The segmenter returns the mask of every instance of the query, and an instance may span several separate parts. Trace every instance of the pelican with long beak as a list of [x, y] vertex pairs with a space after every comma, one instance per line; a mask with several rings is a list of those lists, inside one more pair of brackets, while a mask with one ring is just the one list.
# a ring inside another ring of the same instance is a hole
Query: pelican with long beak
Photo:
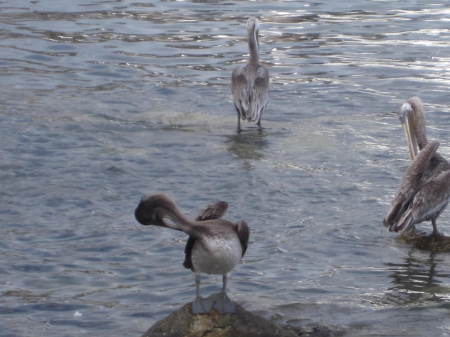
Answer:
[[[246, 251], [249, 237], [249, 229], [245, 221], [235, 223], [221, 219], [228, 206], [227, 202], [219, 202], [209, 206], [194, 220], [188, 219], [178, 208], [173, 201], [163, 194], [157, 194], [143, 197], [135, 211], [135, 216], [138, 222], [144, 225], [154, 225], [182, 231], [189, 235], [185, 250], [185, 256], [184, 267], [190, 269], [195, 273], [196, 287], [196, 297], [192, 305], [192, 310], [194, 314], [208, 313], [213, 307], [220, 313], [231, 313], [235, 311], [235, 305], [228, 297], [226, 293], [227, 281], [227, 275], [240, 261]], [[213, 298], [200, 298], [200, 273], [223, 275], [223, 285], [221, 294]]]
[[437, 219], [447, 206], [450, 195], [450, 165], [437, 151], [440, 142], [434, 141], [427, 142], [424, 109], [420, 98], [412, 97], [403, 104], [400, 110], [400, 120], [405, 133], [412, 163], [407, 170], [400, 187], [384, 220], [384, 224], [392, 231], [410, 231], [415, 225], [424, 221], [431, 221], [433, 228], [433, 235], [437, 237], [439, 233], [437, 227]]
[[250, 17], [247, 23], [247, 29], [249, 53], [249, 57], [248, 61], [245, 65], [241, 65], [235, 68], [232, 73], [231, 91], [232, 91], [234, 105], [237, 112], [237, 133], [241, 132], [240, 120], [256, 121], [258, 127], [261, 131], [261, 122], [262, 114], [268, 102], [269, 97], [268, 93], [269, 85], [269, 71], [259, 61], [259, 25], [256, 18]]

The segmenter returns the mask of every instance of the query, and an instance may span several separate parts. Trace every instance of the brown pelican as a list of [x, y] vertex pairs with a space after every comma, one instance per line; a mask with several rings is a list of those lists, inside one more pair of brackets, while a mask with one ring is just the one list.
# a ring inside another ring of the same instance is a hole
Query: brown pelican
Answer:
[[235, 68], [232, 73], [232, 78], [231, 89], [233, 96], [233, 100], [237, 113], [237, 128], [238, 134], [241, 130], [240, 125], [240, 119], [250, 121], [256, 121], [259, 129], [261, 130], [261, 118], [268, 101], [269, 73], [267, 69], [259, 63], [259, 28], [258, 21], [254, 18], [249, 18], [247, 23], [249, 52], [250, 52], [248, 63]]
[[[196, 287], [196, 297], [192, 305], [193, 314], [207, 313], [214, 307], [219, 313], [234, 312], [235, 306], [226, 294], [227, 278], [227, 273], [237, 265], [246, 251], [249, 237], [249, 228], [244, 221], [233, 223], [219, 218], [225, 213], [228, 206], [226, 202], [221, 202], [208, 206], [194, 222], [183, 215], [173, 201], [163, 194], [157, 194], [143, 197], [135, 211], [136, 220], [144, 225], [156, 225], [182, 231], [189, 235], [185, 250], [185, 256], [184, 267], [190, 269], [195, 273]], [[200, 273], [215, 274], [223, 275], [223, 285], [221, 294], [214, 299], [204, 299], [200, 297]]]
[[420, 98], [412, 97], [401, 106], [400, 119], [406, 136], [412, 163], [407, 170], [400, 187], [384, 220], [385, 225], [389, 227], [389, 231], [407, 231], [414, 228], [415, 224], [430, 220], [433, 227], [433, 236], [439, 236], [436, 220], [446, 207], [450, 196], [450, 164], [436, 151], [440, 144], [436, 141], [428, 142], [426, 135], [424, 109]]

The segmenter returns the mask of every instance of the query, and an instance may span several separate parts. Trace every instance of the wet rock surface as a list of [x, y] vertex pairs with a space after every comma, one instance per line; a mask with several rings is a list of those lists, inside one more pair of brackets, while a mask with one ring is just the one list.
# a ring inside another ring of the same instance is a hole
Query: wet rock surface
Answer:
[[220, 314], [213, 310], [207, 314], [203, 314], [193, 315], [191, 308], [192, 303], [188, 303], [165, 318], [155, 323], [142, 337], [335, 337], [343, 335], [343, 331], [334, 327], [314, 325], [309, 325], [305, 327], [283, 326], [274, 323], [267, 319], [246, 310], [237, 304], [236, 312], [232, 314]]
[[442, 234], [436, 236], [419, 231], [413, 230], [402, 234], [396, 239], [402, 242], [411, 245], [415, 248], [428, 251], [437, 252], [450, 252], [450, 237]]

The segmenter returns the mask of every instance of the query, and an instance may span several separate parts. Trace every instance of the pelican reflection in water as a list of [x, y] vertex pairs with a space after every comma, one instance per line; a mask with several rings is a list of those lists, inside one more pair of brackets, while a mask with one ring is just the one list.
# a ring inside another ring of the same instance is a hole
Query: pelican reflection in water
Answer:
[[391, 279], [391, 286], [384, 294], [383, 299], [383, 303], [400, 305], [419, 304], [423, 303], [429, 300], [434, 301], [439, 301], [444, 300], [448, 291], [446, 285], [441, 283], [442, 278], [449, 277], [442, 260], [436, 252], [432, 251], [427, 255], [423, 252], [419, 252], [415, 249], [411, 249], [407, 254], [398, 261], [384, 263]]
[[[239, 262], [246, 251], [249, 237], [249, 229], [246, 223], [242, 221], [234, 223], [219, 218], [226, 212], [228, 205], [225, 201], [208, 206], [193, 222], [183, 215], [173, 201], [163, 194], [157, 194], [143, 197], [135, 211], [135, 216], [138, 222], [144, 225], [154, 225], [182, 231], [189, 235], [185, 250], [185, 256], [184, 267], [190, 269], [195, 273], [196, 287], [196, 298], [192, 305], [193, 314], [208, 313], [213, 308], [222, 313], [235, 312], [235, 304], [226, 296], [227, 275]], [[204, 299], [200, 297], [200, 273], [215, 274], [223, 275], [223, 285], [221, 294], [215, 298]]]
[[389, 227], [389, 231], [407, 231], [413, 229], [415, 224], [430, 220], [433, 227], [433, 236], [439, 236], [436, 221], [439, 216], [447, 206], [450, 195], [450, 165], [437, 151], [439, 145], [437, 141], [428, 141], [426, 135], [424, 109], [420, 98], [412, 97], [401, 106], [400, 119], [405, 132], [411, 158], [413, 162], [407, 170], [400, 187], [384, 220], [385, 225]]
[[245, 65], [241, 65], [235, 68], [232, 73], [232, 78], [231, 89], [233, 97], [233, 102], [237, 112], [237, 131], [241, 132], [240, 120], [256, 121], [258, 128], [261, 129], [261, 120], [262, 114], [268, 102], [269, 72], [264, 66], [259, 63], [259, 28], [258, 21], [254, 18], [249, 18], [247, 23], [249, 54], [249, 60]]

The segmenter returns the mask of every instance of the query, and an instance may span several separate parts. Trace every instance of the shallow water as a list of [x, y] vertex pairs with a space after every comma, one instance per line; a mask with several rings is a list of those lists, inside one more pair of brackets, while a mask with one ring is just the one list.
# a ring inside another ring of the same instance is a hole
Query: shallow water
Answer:
[[[448, 29], [450, 2], [386, 1], [307, 2], [301, 1], [81, 1], [0, 1], [0, 216], [0, 336], [139, 336], [152, 324], [194, 297], [193, 276], [181, 266], [185, 237], [173, 231], [139, 226], [132, 213], [143, 193], [167, 192], [191, 217], [212, 200], [229, 201], [228, 219], [246, 219], [252, 230], [248, 254], [231, 275], [230, 296], [247, 307], [295, 324], [326, 322], [345, 328], [348, 336], [450, 336], [450, 254], [420, 251], [394, 239], [381, 223], [400, 178], [410, 160], [396, 113], [404, 99], [419, 94], [426, 104], [429, 137], [441, 140], [440, 152], [450, 157], [448, 88], [450, 81], [450, 33]], [[264, 132], [260, 135], [251, 124], [237, 136], [229, 86], [231, 70], [246, 58], [245, 21], [249, 14], [261, 18], [261, 57], [271, 72], [271, 101], [263, 119]], [[204, 294], [218, 290], [220, 278], [210, 277], [204, 281]], [[449, 235], [450, 210], [441, 215], [440, 229]]]

